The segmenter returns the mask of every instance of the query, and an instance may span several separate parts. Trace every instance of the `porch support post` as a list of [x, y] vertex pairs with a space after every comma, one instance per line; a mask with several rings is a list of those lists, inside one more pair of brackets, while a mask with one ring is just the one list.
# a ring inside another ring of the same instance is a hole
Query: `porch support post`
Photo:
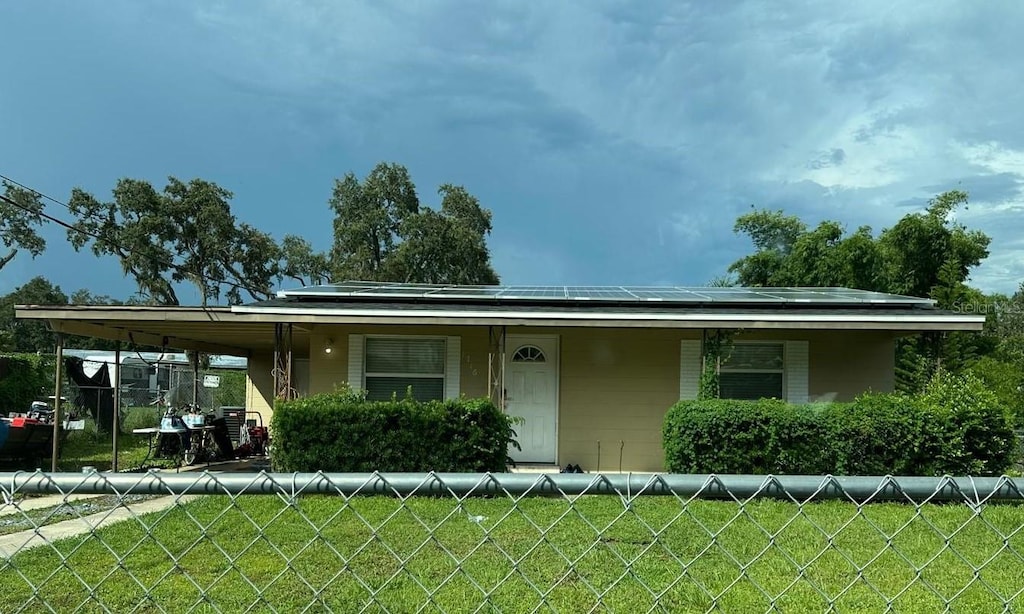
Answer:
[[121, 378], [121, 342], [117, 341], [115, 348], [114, 381], [113, 382], [113, 397], [112, 446], [112, 472], [118, 472], [118, 438], [120, 426]]
[[294, 396], [293, 377], [293, 349], [292, 345], [293, 337], [293, 324], [287, 324], [286, 341], [287, 345], [286, 362], [287, 385], [286, 394], [286, 400], [292, 400]]
[[488, 391], [488, 397], [492, 402], [496, 402], [496, 398], [495, 373], [496, 375], [495, 363], [494, 325], [488, 327]]
[[489, 326], [488, 384], [488, 396], [499, 408], [504, 409], [505, 391], [504, 373], [505, 333], [505, 327]]
[[500, 339], [500, 393], [499, 406], [503, 412], [506, 406], [506, 398], [507, 394], [505, 376], [506, 364], [506, 328], [504, 324], [501, 328]]
[[199, 369], [199, 354], [197, 350], [193, 350], [190, 357], [193, 374], [193, 380], [192, 403], [193, 407], [198, 407], [199, 401], [199, 388], [200, 384]]
[[293, 397], [292, 374], [293, 369], [292, 336], [293, 329], [292, 324], [275, 323], [275, 341], [273, 374], [274, 378], [274, 398], [290, 401]]
[[53, 432], [51, 466], [51, 472], [56, 472], [58, 468], [58, 462], [61, 433], [61, 404], [64, 350], [64, 334], [59, 332], [56, 335], [56, 350], [54, 411], [53, 418]]

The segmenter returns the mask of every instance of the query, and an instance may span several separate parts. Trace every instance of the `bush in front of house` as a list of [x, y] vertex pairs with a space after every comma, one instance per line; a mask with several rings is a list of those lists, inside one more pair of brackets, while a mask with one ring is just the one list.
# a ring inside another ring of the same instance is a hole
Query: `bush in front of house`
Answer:
[[943, 445], [935, 451], [939, 472], [957, 475], [997, 475], [1003, 472], [1012, 464], [1016, 442], [1013, 429], [1014, 419], [1011, 412], [983, 380], [968, 371], [965, 375], [953, 376], [941, 374], [930, 381], [921, 395], [922, 400], [930, 418], [927, 423], [940, 430], [938, 436]]
[[920, 398], [898, 393], [866, 393], [850, 403], [833, 403], [821, 406], [819, 416], [828, 435], [825, 444], [829, 449], [835, 462], [825, 473], [840, 475], [931, 475], [935, 451], [940, 447], [939, 433], [934, 428], [929, 431], [926, 423], [927, 413]]
[[794, 406], [778, 400], [740, 401], [707, 399], [694, 401], [681, 401], [670, 410], [664, 422], [663, 439], [667, 470], [674, 473], [778, 473], [780, 466], [803, 473], [817, 473], [829, 465], [827, 455], [823, 455], [825, 434], [822, 423], [812, 406]]
[[939, 374], [920, 395], [886, 394], [866, 394], [849, 403], [795, 405], [776, 400], [745, 401], [718, 399], [679, 402], [668, 412], [662, 429], [666, 469], [674, 473], [812, 474], [857, 475], [997, 475], [1009, 469], [1013, 459], [1014, 439], [1011, 417], [981, 380], [969, 374], [961, 376]]
[[272, 462], [275, 470], [291, 472], [429, 472], [501, 472], [506, 470], [508, 447], [514, 436], [510, 419], [488, 399], [468, 399], [422, 402], [409, 398], [386, 401], [369, 401], [359, 394], [347, 390], [310, 396], [276, 404], [272, 420], [273, 443]]

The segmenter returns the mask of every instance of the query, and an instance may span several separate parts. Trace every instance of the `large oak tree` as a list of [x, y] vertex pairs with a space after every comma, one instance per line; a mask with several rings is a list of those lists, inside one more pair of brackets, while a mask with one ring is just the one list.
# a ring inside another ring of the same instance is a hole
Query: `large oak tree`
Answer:
[[478, 199], [461, 186], [445, 184], [438, 189], [441, 200], [439, 208], [422, 205], [407, 169], [399, 164], [379, 163], [361, 182], [352, 172], [336, 181], [329, 205], [334, 212], [334, 244], [329, 258], [334, 279], [445, 284], [496, 284], [500, 280], [492, 267], [486, 240], [492, 229], [490, 211], [482, 207]]
[[160, 192], [145, 180], [123, 179], [113, 188], [113, 201], [103, 202], [81, 189], [73, 190], [68, 206], [78, 219], [68, 234], [69, 241], [78, 250], [88, 247], [98, 256], [111, 255], [119, 259], [123, 270], [135, 280], [141, 293], [147, 300], [164, 305], [180, 305], [177, 287], [179, 283], [190, 283], [197, 289], [202, 305], [226, 299], [231, 304], [268, 298], [280, 273], [281, 248], [270, 235], [237, 220], [231, 209], [232, 193], [212, 182], [196, 178], [186, 183], [171, 176]]

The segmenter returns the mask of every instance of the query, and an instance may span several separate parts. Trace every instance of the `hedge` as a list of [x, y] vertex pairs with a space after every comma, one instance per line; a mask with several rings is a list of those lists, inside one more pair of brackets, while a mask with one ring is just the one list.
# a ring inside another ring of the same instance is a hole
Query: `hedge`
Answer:
[[367, 472], [378, 471], [401, 472], [501, 472], [506, 470], [508, 447], [514, 436], [509, 418], [487, 399], [470, 399], [422, 402], [409, 398], [391, 401], [368, 401], [358, 394], [347, 392], [334, 392], [278, 403], [272, 418], [272, 463], [275, 470], [291, 472]]
[[676, 473], [805, 474], [863, 475], [998, 475], [1008, 470], [1013, 460], [1014, 438], [1012, 421], [1007, 411], [979, 379], [969, 374], [962, 376], [939, 375], [921, 395], [866, 394], [849, 403], [795, 405], [776, 400], [746, 401], [716, 399], [678, 402], [667, 414], [662, 431], [666, 470]]
[[33, 354], [0, 354], [0, 412], [4, 415], [13, 412], [28, 412], [32, 401], [44, 399], [52, 385], [53, 358], [40, 356]]

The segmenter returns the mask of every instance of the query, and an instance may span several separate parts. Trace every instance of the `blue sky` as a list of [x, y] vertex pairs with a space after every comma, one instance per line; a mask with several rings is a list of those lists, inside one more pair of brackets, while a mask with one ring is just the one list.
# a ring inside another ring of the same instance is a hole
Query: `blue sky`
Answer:
[[[494, 212], [493, 260], [504, 283], [537, 284], [702, 284], [723, 273], [750, 245], [732, 232], [733, 220], [752, 205], [784, 209], [814, 224], [825, 218], [881, 230], [946, 188], [969, 190], [973, 202], [957, 219], [992, 236], [992, 254], [971, 281], [985, 290], [1011, 292], [1024, 280], [1024, 37], [1024, 4], [1015, 1], [814, 3], [615, 1], [502, 2], [168, 1], [61, 1], [5, 3], [0, 48], [0, 172], [64, 201], [76, 185], [106, 199], [118, 177], [148, 178], [160, 187], [167, 176], [208, 178], [233, 191], [237, 217], [273, 234], [298, 233], [323, 249], [331, 243], [329, 199], [333, 179], [351, 171], [362, 176], [381, 160], [407, 165], [425, 204], [436, 204], [435, 188], [444, 181], [464, 185]], [[34, 260], [24, 253], [0, 272], [0, 294], [41, 273], [64, 287], [124, 297], [135, 289], [114, 260], [74, 253], [59, 230], [50, 228], [48, 252]]]

